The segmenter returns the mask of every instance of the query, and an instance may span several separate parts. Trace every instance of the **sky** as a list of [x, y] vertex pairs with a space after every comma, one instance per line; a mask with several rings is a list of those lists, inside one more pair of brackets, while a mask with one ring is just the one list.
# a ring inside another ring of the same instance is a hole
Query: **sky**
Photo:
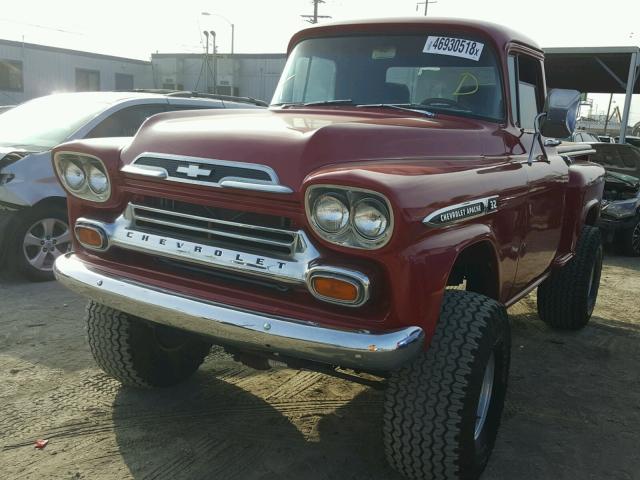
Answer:
[[[84, 0], [27, 0], [12, 2], [6, 1], [0, 12], [0, 38], [149, 60], [151, 53], [202, 52], [202, 29], [217, 31], [218, 52], [229, 53], [231, 46], [231, 23], [235, 23], [235, 53], [284, 53], [290, 35], [309, 24], [299, 15], [312, 13], [312, 2], [308, 0], [184, 0], [179, 3], [144, 0], [111, 0], [107, 2], [95, 2]], [[541, 47], [601, 46], [640, 45], [640, 0], [610, 0], [596, 9], [583, 0], [511, 0], [438, 0], [429, 4], [428, 16], [469, 18], [490, 21], [508, 26], [525, 34], [539, 43]], [[416, 6], [417, 0], [327, 0], [320, 7], [320, 15], [330, 15], [334, 21], [359, 18], [414, 16], [423, 14], [424, 5]], [[596, 96], [597, 110], [606, 110], [609, 96]], [[640, 99], [634, 99], [633, 113], [640, 116]], [[622, 96], [613, 98], [621, 105]]]

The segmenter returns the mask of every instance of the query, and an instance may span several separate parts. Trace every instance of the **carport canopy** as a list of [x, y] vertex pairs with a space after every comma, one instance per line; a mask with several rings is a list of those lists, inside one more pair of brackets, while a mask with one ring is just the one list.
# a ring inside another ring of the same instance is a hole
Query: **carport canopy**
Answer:
[[640, 94], [640, 83], [638, 79], [640, 72], [640, 47], [628, 47], [549, 48], [545, 49], [545, 71], [548, 88], [560, 88], [575, 89], [585, 93], [610, 93], [625, 94], [625, 98], [620, 133], [620, 143], [624, 143], [628, 124], [632, 97], [633, 93]]

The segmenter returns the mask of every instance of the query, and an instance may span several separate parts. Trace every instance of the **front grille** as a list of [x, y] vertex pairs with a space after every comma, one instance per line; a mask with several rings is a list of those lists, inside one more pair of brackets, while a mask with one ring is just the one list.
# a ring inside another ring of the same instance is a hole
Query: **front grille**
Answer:
[[228, 162], [220, 160], [208, 160], [184, 158], [179, 158], [149, 155], [137, 158], [134, 163], [137, 165], [160, 168], [166, 170], [168, 177], [174, 179], [196, 183], [217, 184], [224, 178], [238, 178], [273, 183], [274, 179], [264, 167], [250, 166], [243, 166], [235, 162]]
[[297, 251], [298, 235], [296, 231], [286, 229], [292, 224], [288, 218], [191, 204], [162, 199], [149, 199], [142, 204], [130, 204], [132, 226], [138, 229], [210, 245], [241, 248], [261, 254], [272, 254], [291, 256]]

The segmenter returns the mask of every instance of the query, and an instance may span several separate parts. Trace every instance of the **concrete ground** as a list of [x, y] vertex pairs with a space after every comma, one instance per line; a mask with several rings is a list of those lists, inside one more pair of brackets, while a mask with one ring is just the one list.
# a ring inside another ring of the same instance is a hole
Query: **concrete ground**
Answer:
[[[237, 363], [215, 350], [194, 377], [177, 388], [158, 391], [139, 391], [123, 388], [96, 368], [86, 343], [83, 317], [85, 301], [56, 283], [34, 284], [0, 279], [0, 477], [10, 479], [300, 479], [400, 479], [385, 463], [381, 436], [382, 390], [311, 372], [287, 370], [255, 371]], [[640, 479], [640, 300], [640, 259], [607, 256], [598, 304], [590, 326], [577, 333], [552, 332], [536, 318], [534, 296], [528, 297], [509, 311], [513, 327], [513, 359], [507, 403], [496, 447], [483, 479]], [[50, 440], [46, 449], [36, 450], [33, 444], [38, 437]]]

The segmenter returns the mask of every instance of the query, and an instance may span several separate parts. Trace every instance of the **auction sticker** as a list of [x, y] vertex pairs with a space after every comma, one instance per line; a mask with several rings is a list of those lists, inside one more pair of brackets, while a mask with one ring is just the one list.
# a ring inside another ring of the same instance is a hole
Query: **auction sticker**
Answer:
[[480, 42], [459, 38], [436, 36], [429, 36], [423, 49], [424, 53], [444, 55], [459, 57], [468, 59], [478, 61], [482, 53], [484, 44]]

